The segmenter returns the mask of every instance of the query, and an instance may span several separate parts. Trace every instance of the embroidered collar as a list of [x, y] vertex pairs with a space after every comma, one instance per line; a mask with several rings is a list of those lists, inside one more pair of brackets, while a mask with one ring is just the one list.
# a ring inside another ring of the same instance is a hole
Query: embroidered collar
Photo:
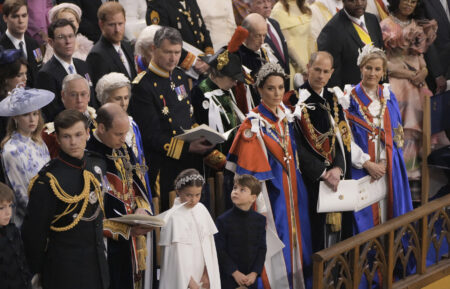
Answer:
[[149, 70], [161, 77], [165, 78], [169, 78], [170, 76], [170, 72], [163, 69], [158, 66], [152, 61], [151, 61], [148, 67]]
[[62, 150], [60, 149], [59, 153], [57, 157], [57, 158], [68, 166], [83, 170], [86, 166], [85, 154], [84, 154], [82, 159], [75, 158], [69, 155]]

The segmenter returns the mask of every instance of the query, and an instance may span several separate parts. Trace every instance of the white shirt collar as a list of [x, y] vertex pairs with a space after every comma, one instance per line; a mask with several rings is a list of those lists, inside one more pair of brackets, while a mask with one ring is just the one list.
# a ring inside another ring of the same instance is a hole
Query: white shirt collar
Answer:
[[9, 31], [10, 30], [6, 30], [5, 34], [7, 35], [7, 36], [11, 41], [16, 48], [16, 49], [20, 49], [20, 48], [19, 44], [22, 40], [24, 44], [24, 49], [27, 50], [25, 49], [26, 45], [24, 37], [24, 35], [23, 34], [21, 39], [18, 39], [13, 36], [12, 35]]
[[346, 14], [351, 21], [359, 25], [365, 29], [366, 31], [367, 29], [365, 23], [365, 19], [364, 14], [359, 18], [354, 17], [349, 14], [346, 10], [345, 8], [343, 9]]
[[75, 72], [76, 74], [76, 69], [74, 63], [73, 64], [73, 59], [72, 57], [70, 63], [67, 62], [63, 60], [56, 55], [56, 52], [54, 55], [55, 57], [61, 64], [64, 68], [68, 74], [70, 74], [69, 67], [71, 65], [72, 65]]
[[121, 51], [121, 45], [119, 44], [120, 45], [114, 44], [113, 45], [114, 48], [118, 53], [120, 49]]

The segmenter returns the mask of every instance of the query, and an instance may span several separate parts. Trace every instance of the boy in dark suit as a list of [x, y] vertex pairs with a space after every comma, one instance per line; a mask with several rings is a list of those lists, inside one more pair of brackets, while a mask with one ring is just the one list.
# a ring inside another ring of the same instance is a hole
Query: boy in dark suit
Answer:
[[258, 180], [254, 177], [250, 175], [240, 175], [235, 178], [235, 182], [231, 196], [232, 201], [234, 205], [232, 209], [228, 210], [217, 219], [216, 224], [219, 232], [215, 235], [215, 239], [219, 262], [222, 288], [253, 288], [257, 288], [257, 284], [256, 280], [263, 270], [267, 248], [266, 243], [266, 220], [264, 216], [254, 211], [252, 207], [261, 191], [261, 186]]
[[0, 44], [6, 49], [20, 49], [28, 62], [27, 83], [27, 87], [34, 87], [38, 70], [42, 66], [43, 54], [37, 42], [26, 34], [25, 33], [28, 27], [28, 8], [25, 0], [6, 0], [3, 5], [3, 20], [7, 25], [7, 29], [0, 39]]

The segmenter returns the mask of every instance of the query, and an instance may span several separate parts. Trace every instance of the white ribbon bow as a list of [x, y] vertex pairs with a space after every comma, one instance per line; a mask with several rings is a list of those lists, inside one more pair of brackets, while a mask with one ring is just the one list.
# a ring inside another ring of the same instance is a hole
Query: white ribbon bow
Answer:
[[220, 102], [216, 99], [216, 96], [220, 96], [224, 93], [221, 89], [217, 89], [212, 91], [204, 93], [204, 97], [209, 100], [208, 116], [209, 126], [214, 129], [220, 133], [224, 133], [224, 129], [221, 117], [221, 112], [224, 116], [229, 124], [230, 122], [226, 113], [223, 107], [219, 105], [216, 104]]
[[[263, 133], [261, 128], [265, 126], [266, 126], [267, 121], [263, 119], [261, 115], [252, 111], [251, 111], [247, 114], [247, 118], [249, 118], [251, 122], [252, 126], [251, 128], [251, 132], [257, 134], [257, 136], [261, 136]], [[271, 125], [269, 124], [268, 124], [269, 126]]]
[[390, 84], [388, 83], [383, 83], [383, 96], [386, 100], [386, 101], [390, 100], [390, 90], [389, 88]]
[[311, 93], [306, 89], [300, 89], [299, 92], [299, 99], [295, 107], [293, 114], [293, 116], [299, 119], [301, 119], [302, 113], [303, 108], [305, 107], [312, 110], [315, 110], [315, 106], [312, 104], [307, 104], [303, 103], [311, 96]]

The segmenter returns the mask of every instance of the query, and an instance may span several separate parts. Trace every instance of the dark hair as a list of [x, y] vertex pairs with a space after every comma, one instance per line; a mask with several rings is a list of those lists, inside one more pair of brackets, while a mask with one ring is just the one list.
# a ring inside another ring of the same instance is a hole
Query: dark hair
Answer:
[[242, 174], [244, 175], [239, 175], [234, 178], [234, 183], [239, 185], [243, 187], [246, 187], [250, 189], [252, 195], [256, 195], [257, 196], [260, 194], [261, 190], [261, 184], [259, 180], [253, 176], [248, 174]]
[[71, 27], [74, 33], [76, 33], [76, 29], [74, 25], [68, 20], [64, 18], [60, 18], [62, 19], [58, 19], [51, 23], [48, 28], [48, 37], [52, 39], [54, 39], [54, 31], [58, 28], [62, 27], [69, 26]]
[[2, 182], [0, 182], [0, 203], [3, 202], [14, 202], [14, 194], [11, 188], [4, 183]]
[[[408, 17], [414, 19], [424, 18], [423, 11], [423, 5], [422, 1], [418, 0], [415, 8], [412, 14]], [[387, 0], [388, 2], [388, 8], [389, 12], [394, 13], [395, 13], [398, 11], [399, 5], [401, 0]]]
[[182, 37], [179, 31], [171, 27], [163, 27], [158, 30], [155, 32], [153, 43], [155, 47], [161, 47], [163, 40], [167, 39], [172, 44], [178, 44], [182, 45], [183, 41]]
[[26, 6], [28, 8], [26, 0], [7, 0], [3, 3], [2, 10], [3, 15], [7, 16], [13, 13], [16, 13], [22, 6]]
[[54, 121], [54, 126], [56, 134], [58, 134], [60, 129], [67, 129], [79, 122], [83, 123], [86, 130], [88, 127], [88, 120], [86, 116], [82, 113], [76, 110], [72, 109], [68, 109], [61, 112], [57, 115]]
[[96, 113], [97, 113], [96, 120], [98, 125], [102, 123], [105, 127], [105, 131], [109, 130], [112, 126], [114, 119], [114, 115], [110, 112], [103, 106], [99, 108]]
[[28, 66], [28, 61], [24, 58], [21, 57], [11, 63], [0, 65], [0, 100], [6, 97], [8, 93], [7, 89], [6, 88], [6, 81], [7, 79], [11, 79], [15, 77], [19, 74], [21, 66], [21, 65], [25, 65]]
[[97, 12], [97, 16], [99, 20], [103, 22], [107, 21], [107, 16], [112, 16], [118, 13], [122, 13], [124, 17], [126, 17], [125, 10], [123, 6], [120, 3], [116, 2], [104, 2], [99, 8]]
[[190, 168], [192, 169], [186, 169], [179, 173], [174, 182], [174, 188], [177, 190], [181, 190], [186, 187], [202, 187], [204, 183], [204, 179], [196, 169]]

